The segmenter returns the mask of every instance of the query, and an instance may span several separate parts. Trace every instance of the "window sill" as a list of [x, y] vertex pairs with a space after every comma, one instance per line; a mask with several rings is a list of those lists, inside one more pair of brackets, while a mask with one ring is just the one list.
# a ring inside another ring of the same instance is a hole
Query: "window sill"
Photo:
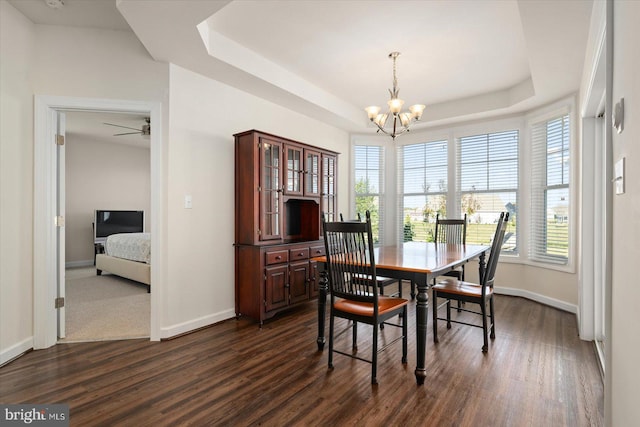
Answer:
[[500, 255], [500, 262], [518, 264], [526, 265], [534, 267], [539, 268], [558, 271], [570, 274], [575, 274], [576, 272], [574, 266], [570, 263], [566, 265], [560, 265], [535, 261], [525, 258], [519, 255]]

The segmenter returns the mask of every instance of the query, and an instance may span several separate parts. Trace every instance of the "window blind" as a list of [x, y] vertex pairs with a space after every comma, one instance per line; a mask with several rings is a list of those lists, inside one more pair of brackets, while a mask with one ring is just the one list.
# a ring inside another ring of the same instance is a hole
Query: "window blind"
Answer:
[[570, 145], [570, 130], [569, 115], [564, 115], [550, 120], [534, 124], [532, 128], [531, 229], [530, 258], [537, 261], [559, 264], [567, 264], [569, 255], [569, 225]]
[[446, 216], [446, 211], [448, 184], [448, 173], [447, 140], [428, 142], [402, 146], [398, 148], [398, 168], [399, 198], [398, 227], [402, 232], [400, 236], [402, 241], [433, 241], [436, 215]]
[[369, 146], [355, 145], [354, 150], [355, 196], [355, 201], [356, 213], [361, 215], [364, 220], [366, 211], [370, 210], [372, 225], [372, 233], [375, 244], [382, 244], [383, 212], [383, 194], [384, 184], [383, 180], [384, 174], [384, 149], [380, 146]]
[[495, 232], [495, 225], [501, 212], [508, 211], [510, 216], [505, 235], [503, 253], [517, 254], [518, 250], [517, 239], [518, 173], [519, 133], [516, 129], [501, 132], [460, 137], [457, 141], [457, 198], [460, 208], [459, 217], [467, 216], [468, 223], [466, 242], [473, 244], [489, 244]]

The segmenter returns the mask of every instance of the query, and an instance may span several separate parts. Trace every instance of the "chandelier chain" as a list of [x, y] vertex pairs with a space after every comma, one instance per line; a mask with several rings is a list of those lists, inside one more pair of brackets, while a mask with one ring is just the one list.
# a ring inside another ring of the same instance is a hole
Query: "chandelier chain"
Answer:
[[394, 55], [393, 58], [393, 92], [396, 93], [397, 89], [397, 84], [396, 67], [396, 63], [397, 55]]

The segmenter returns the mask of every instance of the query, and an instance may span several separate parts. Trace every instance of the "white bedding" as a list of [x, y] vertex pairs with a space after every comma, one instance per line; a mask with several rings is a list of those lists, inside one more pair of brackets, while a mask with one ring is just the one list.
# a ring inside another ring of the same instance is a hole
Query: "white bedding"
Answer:
[[114, 234], [107, 237], [104, 247], [105, 247], [105, 254], [111, 256], [150, 264], [150, 233], [123, 233], [121, 234]]

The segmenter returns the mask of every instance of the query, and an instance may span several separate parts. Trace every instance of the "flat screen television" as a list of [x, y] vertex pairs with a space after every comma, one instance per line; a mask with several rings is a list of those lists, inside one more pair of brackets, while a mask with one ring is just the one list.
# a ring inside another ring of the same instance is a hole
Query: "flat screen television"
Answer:
[[94, 242], [104, 242], [108, 236], [113, 234], [124, 233], [144, 232], [144, 211], [124, 210], [95, 210], [94, 227]]

